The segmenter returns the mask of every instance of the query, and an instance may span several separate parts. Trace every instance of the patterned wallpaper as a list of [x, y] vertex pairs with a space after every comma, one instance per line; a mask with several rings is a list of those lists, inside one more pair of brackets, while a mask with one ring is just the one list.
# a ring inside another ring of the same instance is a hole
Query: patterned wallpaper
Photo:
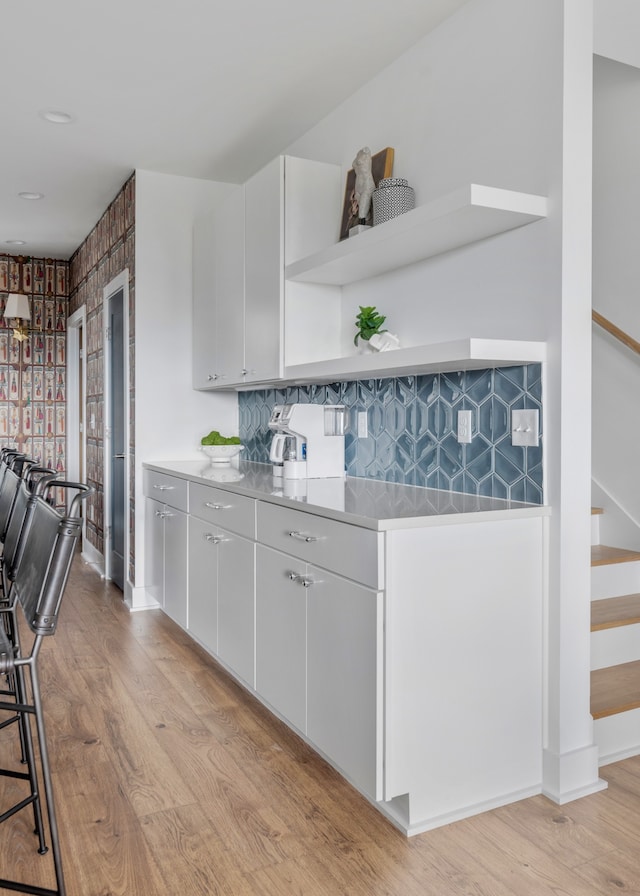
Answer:
[[[271, 435], [267, 425], [273, 405], [296, 402], [346, 405], [349, 415], [349, 428], [345, 440], [345, 465], [348, 475], [535, 503], [543, 503], [542, 437], [538, 447], [515, 447], [511, 444], [510, 410], [526, 408], [542, 410], [541, 364], [524, 366], [362, 381], [239, 392], [240, 437], [245, 447], [244, 459], [267, 464]], [[473, 411], [472, 443], [462, 445], [456, 439], [457, 410]], [[357, 411], [366, 411], [369, 435], [366, 439], [355, 437]]]
[[66, 324], [68, 305], [68, 265], [67, 261], [21, 256], [0, 255], [0, 313], [3, 313], [9, 293], [25, 293], [29, 298], [31, 317], [29, 337], [21, 343], [13, 337], [12, 328], [4, 317], [0, 317], [0, 446], [16, 447], [39, 463], [63, 473], [66, 467]]
[[[103, 554], [104, 529], [104, 471], [103, 467], [104, 423], [103, 288], [119, 274], [128, 268], [130, 311], [129, 324], [130, 346], [130, 427], [133, 435], [134, 391], [135, 374], [133, 362], [135, 287], [135, 176], [132, 175], [106, 210], [94, 228], [69, 260], [69, 315], [84, 306], [86, 310], [86, 324], [87, 380], [85, 418], [87, 422], [87, 482], [95, 488], [87, 514], [87, 539], [99, 552]], [[130, 509], [130, 540], [129, 577], [134, 582], [133, 505]], [[132, 478], [134, 469], [134, 444], [130, 448]], [[130, 485], [130, 495], [135, 493], [133, 480]], [[89, 424], [95, 419], [95, 428]]]

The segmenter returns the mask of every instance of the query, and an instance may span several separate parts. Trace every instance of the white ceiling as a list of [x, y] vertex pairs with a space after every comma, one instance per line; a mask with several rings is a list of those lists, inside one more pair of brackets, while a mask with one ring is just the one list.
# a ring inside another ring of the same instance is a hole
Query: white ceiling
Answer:
[[[131, 172], [137, 168], [192, 177], [241, 182], [272, 158], [467, 0], [247, 0], [109, 0], [103, 4], [86, 0], [7, 0], [2, 5], [3, 46], [0, 61], [0, 253], [68, 258], [84, 239]], [[64, 111], [75, 117], [71, 125], [51, 124], [39, 115], [44, 110]], [[17, 196], [22, 191], [44, 193], [42, 201], [25, 201]], [[18, 238], [27, 241], [23, 247], [7, 243]]]

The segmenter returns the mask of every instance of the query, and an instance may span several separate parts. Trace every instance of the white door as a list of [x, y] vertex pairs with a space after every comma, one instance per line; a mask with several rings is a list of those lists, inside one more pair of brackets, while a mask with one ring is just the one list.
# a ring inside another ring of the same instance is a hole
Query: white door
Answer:
[[193, 636], [209, 650], [217, 655], [218, 649], [218, 565], [220, 533], [216, 526], [191, 516], [189, 520], [188, 551], [188, 572], [189, 580], [188, 603], [188, 627]]
[[382, 799], [382, 594], [362, 587], [326, 571], [309, 566], [307, 580], [311, 583], [307, 589], [307, 734], [310, 740], [337, 765], [356, 786], [374, 799]]
[[272, 707], [301, 732], [305, 734], [306, 726], [306, 589], [299, 584], [299, 579], [292, 580], [291, 575], [305, 575], [306, 564], [273, 550], [258, 545], [256, 549], [256, 690]]
[[282, 375], [281, 357], [283, 337], [282, 332], [284, 260], [284, 157], [278, 157], [245, 183], [245, 352], [246, 382], [268, 380]]
[[221, 529], [222, 540], [219, 547], [218, 590], [218, 621], [219, 627], [218, 650], [219, 656], [236, 674], [253, 687], [255, 682], [254, 668], [255, 620], [254, 595], [255, 543]]

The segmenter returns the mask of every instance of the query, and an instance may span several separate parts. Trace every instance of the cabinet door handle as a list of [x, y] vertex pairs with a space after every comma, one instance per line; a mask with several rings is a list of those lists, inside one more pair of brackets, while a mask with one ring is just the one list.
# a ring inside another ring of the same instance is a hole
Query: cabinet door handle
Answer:
[[207, 377], [208, 381], [214, 381], [218, 379], [219, 378], [217, 374], [209, 374]]
[[211, 533], [208, 533], [204, 536], [206, 541], [212, 544], [216, 545], [222, 542], [222, 537], [218, 535], [215, 535]]
[[306, 535], [305, 533], [297, 531], [289, 531], [288, 536], [300, 541], [307, 543], [315, 542], [321, 539], [316, 536]]
[[175, 486], [165, 485], [158, 485], [154, 484], [153, 487], [154, 489], [162, 491], [168, 490], [172, 490], [176, 487]]
[[231, 509], [233, 505], [225, 505], [208, 502], [205, 502], [204, 506], [214, 510], [220, 510]]
[[288, 575], [289, 579], [293, 582], [295, 582], [301, 585], [305, 588], [307, 588], [314, 584], [316, 584], [318, 580], [314, 580], [307, 577], [303, 574], [296, 573], [292, 571]]

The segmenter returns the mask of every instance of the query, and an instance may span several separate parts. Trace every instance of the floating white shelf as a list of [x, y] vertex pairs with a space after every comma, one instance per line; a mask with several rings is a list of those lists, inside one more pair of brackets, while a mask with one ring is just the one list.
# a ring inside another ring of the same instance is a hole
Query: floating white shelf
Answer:
[[546, 359], [546, 344], [542, 342], [490, 339], [468, 338], [449, 342], [397, 349], [384, 352], [363, 354], [286, 367], [282, 383], [323, 383], [375, 378], [383, 378], [435, 372], [467, 370], [521, 365], [542, 362]]
[[547, 201], [546, 197], [474, 184], [469, 184], [453, 192], [312, 255], [289, 264], [285, 270], [285, 279], [301, 282], [343, 285], [378, 275], [547, 217]]

